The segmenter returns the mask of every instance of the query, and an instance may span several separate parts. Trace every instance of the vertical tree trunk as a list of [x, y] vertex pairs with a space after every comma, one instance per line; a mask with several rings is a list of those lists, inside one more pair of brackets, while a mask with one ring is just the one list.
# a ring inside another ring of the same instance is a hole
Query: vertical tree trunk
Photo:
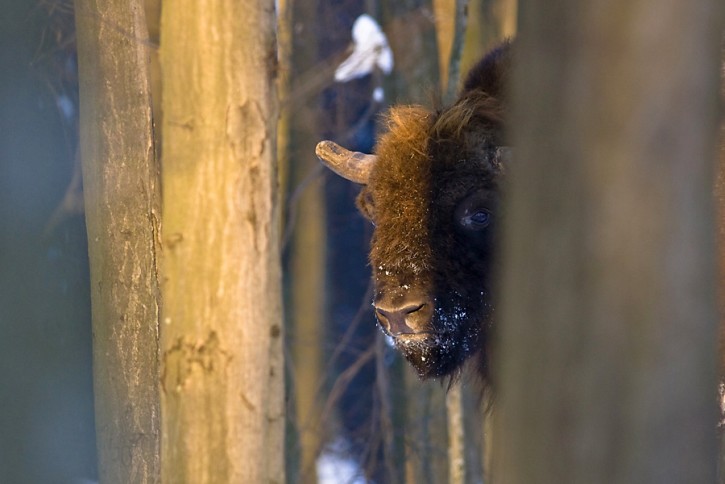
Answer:
[[467, 27], [469, 0], [433, 0], [436, 14], [436, 33], [439, 57], [440, 81], [444, 102], [453, 103], [458, 92], [461, 72], [461, 64]]
[[481, 55], [500, 43], [504, 39], [515, 38], [517, 27], [518, 0], [478, 0], [470, 2], [470, 18], [473, 20], [468, 23], [469, 27], [466, 32], [466, 38], [465, 42], [468, 48], [464, 52], [462, 63], [463, 67], [470, 66], [480, 59]]
[[725, 380], [725, 32], [723, 36], [721, 56], [721, 76], [720, 83], [721, 109], [720, 132], [720, 153], [715, 192], [716, 196], [717, 209], [719, 253], [719, 297], [721, 321], [720, 328], [721, 333], [720, 340], [720, 372], [721, 382]]
[[466, 455], [464, 451], [464, 429], [463, 424], [464, 418], [463, 411], [464, 411], [462, 390], [460, 382], [449, 389], [446, 395], [447, 426], [448, 436], [448, 484], [464, 484], [466, 476]]
[[[322, 369], [323, 351], [324, 295], [325, 221], [321, 182], [319, 177], [309, 187], [296, 204], [296, 228], [290, 253], [292, 278], [290, 288], [292, 299], [290, 321], [292, 321], [294, 334], [291, 343], [294, 364], [293, 375], [297, 429], [300, 445], [300, 482], [317, 483], [316, 463], [323, 441], [323, 430], [321, 416], [320, 390], [323, 379]], [[309, 160], [303, 161], [306, 155], [299, 155], [295, 158], [299, 163], [295, 170], [296, 182], [301, 182], [299, 169], [303, 167], [310, 168]], [[315, 140], [314, 136], [308, 136], [304, 142], [298, 137], [296, 147], [305, 146], [307, 140]], [[314, 154], [314, 146], [308, 146], [309, 151], [299, 153]]]
[[716, 449], [714, 390], [716, 386], [716, 337], [714, 232], [712, 199], [716, 136], [720, 24], [723, 2], [716, 0], [665, 3], [649, 0], [579, 1], [549, 2], [533, 0], [524, 4], [514, 93], [516, 149], [506, 223], [500, 361], [503, 456], [503, 483], [641, 483], [714, 482]]
[[270, 0], [180, 0], [165, 3], [162, 10], [161, 49], [164, 98], [163, 152], [165, 281], [162, 338], [162, 477], [165, 482], [213, 483], [220, 482], [280, 482], [284, 481], [282, 337], [278, 235], [278, 189], [276, 166], [276, 131], [277, 113], [275, 87], [276, 53], [274, 3]]
[[[294, 390], [295, 420], [299, 454], [299, 476], [296, 481], [302, 483], [317, 483], [316, 462], [324, 441], [321, 414], [320, 390], [324, 378], [322, 372], [325, 325], [325, 260], [326, 256], [324, 196], [322, 186], [322, 168], [313, 151], [319, 135], [316, 124], [309, 122], [316, 115], [307, 109], [291, 113], [288, 108], [289, 122], [288, 127], [289, 144], [286, 151], [292, 195], [287, 224], [293, 231], [289, 249], [289, 289], [290, 301], [288, 320], [291, 324], [289, 342], [292, 359], [292, 386]], [[313, 28], [317, 23], [317, 1], [290, 2], [291, 17], [288, 23], [290, 30], [294, 25], [307, 26], [289, 39], [291, 84], [293, 92], [304, 72], [315, 70], [318, 59], [317, 44], [318, 28]]]
[[395, 60], [395, 75], [385, 90], [392, 102], [399, 103], [425, 103], [429, 101], [432, 87], [440, 91], [440, 76], [438, 46], [435, 27], [431, 14], [434, 10], [432, 0], [401, 0], [397, 2], [382, 3], [384, 26]]
[[160, 195], [154, 149], [149, 88], [147, 33], [142, 2], [138, 0], [99, 2], [92, 0], [76, 0], [76, 11], [81, 107], [81, 146], [85, 203], [90, 258], [94, 356], [94, 384], [100, 481], [106, 483], [157, 482], [159, 477], [159, 400], [158, 389], [159, 275], [158, 256]]

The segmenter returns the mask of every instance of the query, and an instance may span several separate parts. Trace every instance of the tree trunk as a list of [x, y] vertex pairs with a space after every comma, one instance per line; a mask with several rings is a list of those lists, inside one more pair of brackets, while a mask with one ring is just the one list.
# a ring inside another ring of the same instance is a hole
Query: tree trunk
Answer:
[[395, 73], [392, 80], [386, 88], [386, 94], [394, 103], [427, 103], [430, 99], [432, 89], [436, 89], [435, 93], [440, 93], [440, 76], [438, 46], [435, 25], [432, 19], [433, 5], [432, 0], [401, 0], [397, 2], [383, 3], [382, 7], [385, 30], [395, 59]]
[[464, 449], [464, 428], [463, 424], [464, 418], [463, 412], [464, 410], [461, 384], [459, 383], [452, 386], [448, 391], [446, 395], [447, 428], [448, 438], [448, 484], [464, 484], [466, 481], [466, 455]]
[[[291, 186], [287, 226], [293, 231], [289, 248], [288, 290], [290, 299], [288, 319], [291, 329], [288, 339], [292, 358], [291, 377], [295, 408], [295, 430], [298, 438], [299, 462], [299, 475], [295, 482], [317, 483], [316, 462], [324, 442], [323, 436], [321, 392], [324, 379], [323, 370], [325, 323], [325, 260], [326, 256], [325, 219], [322, 167], [313, 150], [319, 137], [316, 125], [310, 122], [314, 114], [306, 109], [307, 103], [302, 103], [306, 108], [294, 112], [287, 108], [289, 144], [286, 148]], [[311, 27], [317, 23], [317, 2], [290, 2], [291, 17], [287, 23], [291, 32], [293, 25], [305, 26], [294, 37], [290, 36], [290, 57], [291, 87], [293, 92], [304, 73], [318, 68], [317, 42], [318, 30]]]
[[719, 349], [720, 359], [720, 384], [719, 388], [720, 406], [720, 453], [718, 469], [719, 474], [718, 483], [725, 484], [725, 434], [722, 430], [722, 426], [725, 419], [725, 32], [722, 41], [721, 64], [721, 110], [720, 133], [720, 158], [717, 173], [715, 196], [717, 207], [717, 215], [719, 268], [718, 293], [719, 300], [720, 326]]
[[[323, 444], [322, 407], [320, 400], [323, 377], [322, 367], [323, 353], [324, 294], [325, 222], [321, 180], [319, 176], [308, 188], [305, 193], [296, 203], [296, 228], [290, 254], [292, 279], [290, 283], [292, 313], [290, 317], [294, 333], [291, 343], [293, 362], [293, 387], [295, 391], [296, 422], [300, 448], [300, 482], [317, 483], [316, 462]], [[307, 143], [298, 138], [295, 146], [303, 146]], [[301, 162], [309, 156], [298, 155], [297, 160]], [[310, 146], [306, 153], [314, 154], [314, 146]], [[310, 168], [309, 162], [302, 162], [302, 166]], [[306, 140], [315, 140], [313, 136]], [[299, 169], [294, 173], [299, 176]]]
[[434, 0], [436, 23], [436, 35], [438, 47], [440, 82], [444, 102], [452, 104], [458, 92], [461, 70], [461, 63], [467, 27], [468, 5], [468, 0]]
[[497, 445], [503, 445], [502, 475], [496, 481], [511, 483], [640, 483], [713, 482], [715, 478], [716, 444], [714, 392], [716, 387], [716, 337], [713, 178], [716, 148], [721, 0], [661, 3], [654, 0], [568, 1], [555, 3], [531, 0], [524, 4], [514, 89], [516, 154], [511, 167], [511, 197], [507, 204], [502, 286], [500, 365], [502, 428]]
[[157, 482], [159, 477], [159, 401], [158, 388], [159, 274], [158, 257], [160, 196], [154, 148], [149, 88], [147, 33], [142, 2], [138, 0], [101, 2], [76, 0], [76, 12], [80, 89], [81, 145], [84, 191], [90, 262], [94, 355], [94, 383], [100, 482], [106, 483]]
[[485, 53], [505, 39], [515, 37], [517, 26], [518, 0], [479, 0], [471, 2], [469, 7], [471, 20], [468, 24], [465, 43], [467, 47], [464, 52], [462, 63], [464, 69], [474, 64]]
[[201, 1], [182, 0], [165, 3], [162, 10], [161, 47], [164, 99], [163, 180], [165, 273], [162, 342], [162, 477], [164, 482], [214, 483], [219, 482], [284, 482], [283, 424], [284, 418], [278, 217], [278, 187], [276, 167], [276, 132], [277, 112], [275, 88], [276, 52], [274, 4], [271, 0], [211, 0]]

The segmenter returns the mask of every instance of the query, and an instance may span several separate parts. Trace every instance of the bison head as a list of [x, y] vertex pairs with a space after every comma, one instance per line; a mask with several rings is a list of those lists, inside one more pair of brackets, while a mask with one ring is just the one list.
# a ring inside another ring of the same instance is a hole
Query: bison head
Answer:
[[499, 213], [499, 188], [507, 151], [503, 137], [504, 104], [502, 98], [503, 79], [507, 71], [509, 46], [505, 45], [488, 55], [473, 68], [458, 99], [452, 106], [434, 111], [415, 106], [393, 107], [387, 116], [387, 129], [377, 142], [375, 156], [350, 152], [329, 141], [322, 141], [317, 148], [318, 157], [338, 174], [363, 186], [357, 202], [360, 210], [375, 225], [370, 254], [375, 289], [374, 304], [378, 323], [423, 378], [449, 375], [458, 370], [469, 357], [478, 354], [478, 372], [485, 377], [487, 366], [486, 349], [492, 312], [491, 295], [492, 270]]

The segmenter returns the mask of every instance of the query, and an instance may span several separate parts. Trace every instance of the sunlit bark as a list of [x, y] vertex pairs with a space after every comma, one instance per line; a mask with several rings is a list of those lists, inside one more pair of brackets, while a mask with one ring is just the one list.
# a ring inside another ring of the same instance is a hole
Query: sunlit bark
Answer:
[[164, 304], [162, 327], [162, 478], [164, 482], [284, 482], [283, 424], [284, 416], [279, 252], [278, 195], [276, 164], [276, 52], [274, 2], [265, 0], [217, 0], [195, 1], [179, 0], [163, 4], [161, 30], [161, 62], [163, 74], [163, 205], [165, 278], [163, 286]]

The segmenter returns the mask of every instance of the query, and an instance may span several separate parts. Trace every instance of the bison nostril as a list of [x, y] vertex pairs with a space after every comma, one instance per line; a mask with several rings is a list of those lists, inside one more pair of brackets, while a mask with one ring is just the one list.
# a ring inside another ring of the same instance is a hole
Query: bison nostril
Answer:
[[393, 335], [400, 334], [407, 334], [419, 332], [421, 329], [421, 322], [413, 322], [413, 316], [424, 308], [427, 304], [423, 303], [414, 303], [400, 307], [383, 309], [382, 307], [377, 306], [375, 310], [376, 316], [381, 326], [388, 332]]
[[421, 309], [425, 306], [425, 302], [420, 304], [416, 305], [415, 304], [406, 306], [406, 307], [400, 309], [400, 311], [407, 315], [415, 312], [420, 310]]

